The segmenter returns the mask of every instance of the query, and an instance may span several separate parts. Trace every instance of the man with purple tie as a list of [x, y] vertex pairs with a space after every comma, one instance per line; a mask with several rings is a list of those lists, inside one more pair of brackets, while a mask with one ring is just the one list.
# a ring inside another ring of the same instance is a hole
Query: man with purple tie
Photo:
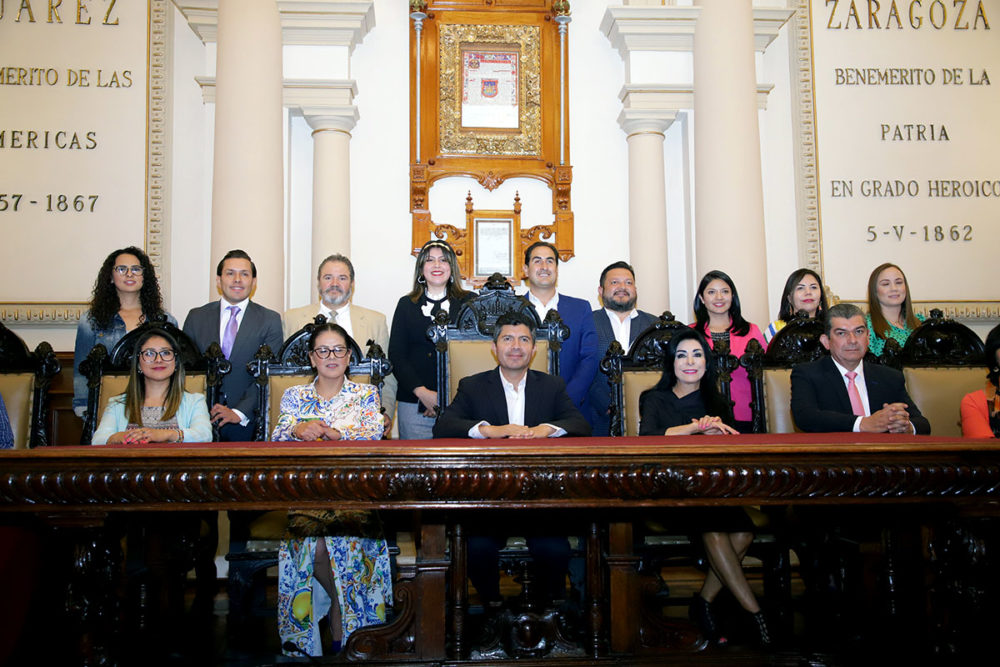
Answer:
[[262, 344], [267, 344], [276, 355], [283, 345], [281, 318], [278, 313], [250, 301], [257, 282], [256, 268], [247, 252], [238, 249], [227, 252], [217, 267], [217, 287], [222, 295], [222, 299], [191, 310], [184, 322], [183, 330], [203, 353], [213, 341], [220, 343], [223, 353], [232, 364], [232, 371], [224, 377], [220, 402], [211, 407], [210, 416], [213, 423], [219, 426], [220, 441], [249, 441], [253, 439], [256, 414], [256, 396], [252, 378], [246, 366]]

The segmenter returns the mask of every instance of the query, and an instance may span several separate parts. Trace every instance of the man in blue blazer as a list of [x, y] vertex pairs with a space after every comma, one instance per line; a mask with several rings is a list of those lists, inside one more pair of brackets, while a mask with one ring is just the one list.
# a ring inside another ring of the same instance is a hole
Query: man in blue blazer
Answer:
[[892, 368], [862, 361], [868, 348], [868, 329], [862, 310], [851, 304], [839, 304], [827, 310], [824, 333], [819, 340], [830, 352], [830, 356], [793, 368], [791, 375], [791, 410], [796, 426], [806, 432], [852, 432], [930, 434], [930, 425], [907, 393], [902, 373]]
[[556, 310], [570, 332], [569, 337], [562, 345], [559, 357], [560, 375], [566, 383], [566, 390], [575, 405], [585, 417], [589, 415], [588, 394], [600, 361], [597, 337], [589, 301], [557, 293], [558, 267], [558, 254], [554, 244], [539, 241], [532, 244], [526, 249], [524, 271], [528, 285], [528, 292], [525, 296], [535, 308], [539, 317], [542, 321], [550, 310]]
[[256, 390], [247, 366], [262, 344], [267, 344], [276, 355], [283, 345], [281, 318], [278, 313], [250, 301], [257, 279], [256, 268], [248, 254], [242, 250], [230, 250], [217, 265], [217, 286], [222, 295], [222, 299], [191, 310], [185, 319], [183, 330], [203, 353], [212, 342], [219, 342], [232, 365], [232, 371], [224, 377], [220, 402], [210, 409], [211, 421], [220, 427], [220, 439], [224, 441], [253, 441], [256, 412]]
[[[619, 261], [608, 266], [602, 271], [597, 292], [605, 308], [592, 311], [593, 318], [597, 333], [599, 358], [603, 359], [612, 341], [617, 340], [626, 353], [639, 335], [656, 322], [656, 316], [635, 308], [637, 297], [634, 270], [627, 262]], [[609, 436], [610, 385], [607, 376], [598, 370], [589, 391], [590, 422], [595, 436]]]

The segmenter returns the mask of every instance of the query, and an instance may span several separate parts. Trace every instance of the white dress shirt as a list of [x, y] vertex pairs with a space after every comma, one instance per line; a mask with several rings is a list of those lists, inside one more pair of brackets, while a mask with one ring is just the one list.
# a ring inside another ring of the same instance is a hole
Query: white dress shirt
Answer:
[[[499, 375], [504, 392], [508, 416], [508, 424], [525, 425], [525, 391], [527, 371], [524, 372], [520, 380], [516, 386], [507, 380], [498, 367], [496, 371]], [[468, 433], [469, 437], [477, 439], [483, 439], [487, 438], [480, 431], [480, 426], [491, 425], [484, 420], [471, 427]], [[566, 434], [565, 429], [546, 424], [555, 430], [549, 437], [558, 437]]]
[[631, 331], [631, 323], [638, 315], [638, 311], [634, 309], [622, 320], [620, 320], [618, 311], [614, 311], [607, 308], [604, 309], [609, 319], [613, 333], [615, 338], [627, 353], [630, 345]]
[[[354, 338], [350, 313], [350, 302], [347, 302], [335, 311], [331, 310], [324, 302], [320, 301], [319, 306], [318, 314], [326, 317], [327, 322], [335, 323], [343, 328], [352, 339]], [[360, 347], [366, 341], [357, 341]], [[335, 312], [335, 317], [330, 316]]]
[[[866, 416], [870, 416], [871, 412], [863, 369], [864, 365], [862, 361], [854, 370], [857, 374], [854, 380]], [[851, 391], [849, 390], [850, 380], [845, 374], [850, 371], [845, 367], [841, 365], [831, 356], [831, 359], [841, 376], [849, 396]], [[860, 426], [862, 417], [858, 416], [854, 422], [853, 432], [860, 432]]]
[[550, 310], [558, 310], [559, 295], [557, 291], [552, 299], [546, 304], [544, 304], [529, 290], [525, 296], [527, 297], [529, 301], [535, 308], [540, 320], [544, 321], [546, 316]]

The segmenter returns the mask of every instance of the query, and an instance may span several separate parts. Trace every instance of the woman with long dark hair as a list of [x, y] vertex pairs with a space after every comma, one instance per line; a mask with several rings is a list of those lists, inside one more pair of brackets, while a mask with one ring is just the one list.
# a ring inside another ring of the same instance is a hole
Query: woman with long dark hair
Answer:
[[806, 312], [808, 317], [820, 320], [824, 318], [828, 306], [822, 280], [816, 272], [806, 268], [800, 268], [793, 272], [787, 279], [783, 290], [777, 319], [771, 323], [763, 333], [764, 339], [769, 343], [776, 333], [782, 329], [798, 312]]
[[83, 313], [78, 323], [74, 353], [74, 386], [73, 409], [77, 415], [82, 417], [87, 405], [87, 379], [79, 373], [79, 366], [97, 343], [103, 344], [109, 352], [123, 336], [145, 322], [151, 321], [165, 314], [167, 321], [176, 326], [176, 319], [164, 311], [159, 287], [154, 267], [146, 254], [137, 247], [129, 246], [110, 253], [103, 262], [94, 284], [88, 310]]
[[[721, 435], [736, 434], [731, 412], [718, 391], [708, 343], [700, 331], [688, 329], [674, 334], [668, 345], [659, 382], [640, 396], [640, 435]], [[751, 615], [752, 625], [759, 642], [764, 645], [771, 643], [768, 628], [759, 604], [743, 572], [741, 562], [753, 540], [753, 525], [748, 515], [740, 508], [710, 508], [691, 511], [689, 515], [700, 534], [710, 568], [699, 594], [693, 600], [690, 612], [706, 639], [722, 645], [729, 641], [717, 623], [711, 604], [723, 588], [728, 588], [743, 608]]]
[[184, 391], [184, 368], [178, 356], [178, 344], [167, 331], [157, 328], [152, 328], [140, 336], [133, 351], [130, 373], [125, 392], [110, 399], [92, 439], [93, 445], [198, 442], [211, 442], [212, 434], [205, 396]]
[[902, 347], [915, 329], [924, 321], [925, 317], [914, 313], [907, 279], [899, 267], [891, 263], [884, 263], [874, 269], [870, 276], [868, 284], [868, 314], [866, 318], [869, 331], [869, 349], [875, 356], [882, 356], [887, 339], [894, 338]]
[[[728, 341], [730, 353], [738, 358], [743, 355], [750, 340], [756, 340], [766, 349], [766, 342], [759, 328], [743, 318], [738, 293], [732, 279], [722, 271], [713, 270], [707, 273], [700, 282], [693, 306], [696, 320], [691, 326], [703, 334], [712, 348], [720, 341]], [[750, 432], [752, 416], [750, 406], [751, 390], [746, 369], [741, 366], [732, 372], [730, 390], [736, 427], [742, 432]]]
[[433, 240], [424, 244], [416, 258], [412, 290], [398, 301], [392, 321], [388, 354], [397, 382], [397, 422], [401, 439], [431, 439], [437, 408], [436, 354], [434, 345], [425, 334], [438, 312], [446, 311], [453, 322], [462, 303], [476, 295], [464, 289], [456, 256], [450, 245], [443, 240]]

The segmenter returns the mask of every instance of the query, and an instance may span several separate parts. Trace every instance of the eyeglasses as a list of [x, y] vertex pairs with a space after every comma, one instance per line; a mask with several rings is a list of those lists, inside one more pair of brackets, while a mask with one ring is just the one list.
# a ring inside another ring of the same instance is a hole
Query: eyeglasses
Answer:
[[323, 359], [329, 358], [331, 354], [337, 358], [341, 358], [346, 357], [349, 353], [349, 348], [341, 346], [337, 346], [332, 348], [326, 347], [319, 347], [312, 350], [312, 351], [318, 358]]
[[123, 276], [129, 273], [136, 276], [142, 275], [144, 268], [140, 265], [127, 266], [125, 265], [119, 265], [115, 266], [113, 270], [119, 275]]
[[174, 360], [175, 356], [175, 351], [171, 349], [165, 349], [157, 350], [149, 348], [141, 351], [140, 354], [141, 358], [147, 362], [153, 363], [158, 358], [164, 362], [169, 362]]

